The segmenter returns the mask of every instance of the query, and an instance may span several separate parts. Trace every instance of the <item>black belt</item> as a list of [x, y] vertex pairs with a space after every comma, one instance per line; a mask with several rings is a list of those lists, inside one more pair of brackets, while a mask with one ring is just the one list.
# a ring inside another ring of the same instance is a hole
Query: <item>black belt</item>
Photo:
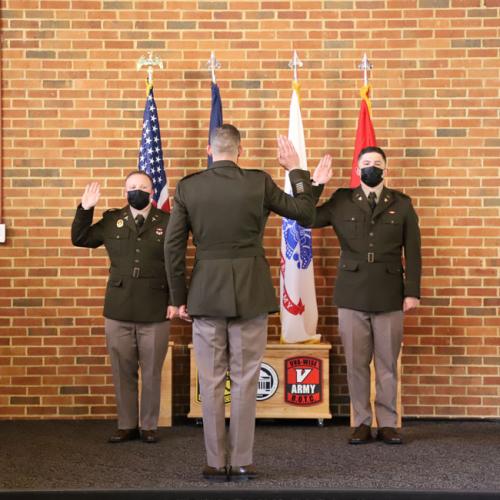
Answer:
[[390, 263], [401, 264], [401, 257], [387, 256], [381, 255], [374, 252], [360, 253], [356, 253], [345, 251], [341, 251], [341, 259], [347, 259], [359, 262], [378, 263]]
[[196, 249], [196, 260], [222, 259], [232, 259], [248, 257], [263, 256], [265, 255], [263, 247], [248, 247], [246, 248], [215, 249], [206, 250], [202, 249]]
[[126, 273], [118, 272], [120, 273], [114, 272], [110, 273], [110, 277], [121, 277], [119, 278], [126, 277], [138, 278], [149, 279], [153, 279], [158, 278], [158, 276], [150, 275], [143, 275], [144, 271], [139, 267], [133, 267], [130, 272]]

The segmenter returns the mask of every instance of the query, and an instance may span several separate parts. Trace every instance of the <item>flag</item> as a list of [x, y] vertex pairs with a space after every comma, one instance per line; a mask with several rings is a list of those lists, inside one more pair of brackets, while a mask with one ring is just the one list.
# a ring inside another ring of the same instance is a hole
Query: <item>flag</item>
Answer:
[[363, 86], [360, 91], [360, 95], [362, 99], [360, 109], [357, 128], [351, 174], [350, 185], [351, 188], [357, 188], [360, 184], [360, 178], [357, 172], [359, 154], [362, 149], [369, 146], [376, 146], [376, 139], [374, 129], [371, 120], [371, 104], [369, 94], [372, 86], [368, 84]]
[[[318, 316], [314, 278], [311, 229], [302, 228], [296, 221], [283, 218], [282, 224], [280, 280], [280, 305], [282, 332], [281, 339], [283, 343], [292, 343], [309, 341], [319, 342], [320, 336], [316, 334]], [[293, 144], [300, 158], [300, 166], [303, 170], [307, 170], [306, 152], [303, 127], [300, 108], [300, 84], [294, 80], [290, 109], [288, 137]], [[291, 183], [286, 172], [285, 183], [285, 192], [292, 194]]]
[[170, 212], [168, 188], [168, 183], [164, 167], [163, 153], [160, 132], [160, 128], [156, 104], [154, 99], [153, 86], [149, 85], [143, 118], [142, 134], [139, 154], [138, 169], [145, 172], [150, 175], [153, 180], [153, 188], [154, 190], [152, 204], [156, 207], [165, 212]]
[[[210, 144], [210, 137], [212, 133], [216, 128], [220, 127], [223, 123], [223, 119], [222, 106], [219, 87], [216, 83], [212, 82], [211, 87], [211, 111], [210, 118], [209, 131], [208, 144]], [[208, 166], [212, 165], [212, 157], [210, 154], [208, 157]]]

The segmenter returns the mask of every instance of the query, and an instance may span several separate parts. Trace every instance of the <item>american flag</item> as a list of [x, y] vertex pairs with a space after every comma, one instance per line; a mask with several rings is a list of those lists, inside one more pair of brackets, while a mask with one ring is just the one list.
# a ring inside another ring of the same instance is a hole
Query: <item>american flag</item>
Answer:
[[155, 100], [152, 85], [149, 90], [145, 106], [143, 119], [142, 134], [139, 155], [138, 169], [144, 171], [150, 175], [153, 180], [153, 186], [154, 190], [153, 199], [153, 205], [165, 212], [169, 212], [170, 208], [168, 190], [168, 183], [164, 167], [163, 154], [161, 141], [160, 128]]

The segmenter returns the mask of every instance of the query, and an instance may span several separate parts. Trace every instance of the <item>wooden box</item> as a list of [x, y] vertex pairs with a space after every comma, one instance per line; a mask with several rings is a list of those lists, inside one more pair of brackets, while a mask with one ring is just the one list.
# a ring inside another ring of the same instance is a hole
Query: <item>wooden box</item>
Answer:
[[[329, 406], [329, 353], [331, 348], [330, 344], [271, 344], [267, 345], [262, 364], [258, 385], [256, 414], [256, 418], [283, 418], [318, 419], [321, 423], [323, 419], [332, 417]], [[196, 418], [202, 418], [202, 405], [199, 388], [195, 356], [192, 344], [190, 344], [190, 411], [187, 417]], [[226, 405], [226, 417], [230, 417], [230, 382], [228, 377], [224, 398]]]

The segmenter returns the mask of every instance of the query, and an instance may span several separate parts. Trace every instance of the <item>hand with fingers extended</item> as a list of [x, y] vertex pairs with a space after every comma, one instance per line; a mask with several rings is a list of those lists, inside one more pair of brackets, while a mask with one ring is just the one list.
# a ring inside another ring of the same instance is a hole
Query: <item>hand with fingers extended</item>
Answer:
[[292, 143], [286, 136], [280, 135], [278, 138], [278, 160], [280, 164], [288, 171], [300, 168], [300, 160], [299, 156], [294, 147]]
[[84, 210], [87, 210], [91, 208], [95, 207], [100, 197], [100, 185], [96, 182], [92, 182], [86, 186], [83, 194], [81, 200], [81, 205]]
[[325, 184], [329, 182], [333, 175], [332, 170], [332, 158], [330, 154], [325, 154], [321, 159], [313, 173], [312, 179], [314, 183], [318, 185]]

